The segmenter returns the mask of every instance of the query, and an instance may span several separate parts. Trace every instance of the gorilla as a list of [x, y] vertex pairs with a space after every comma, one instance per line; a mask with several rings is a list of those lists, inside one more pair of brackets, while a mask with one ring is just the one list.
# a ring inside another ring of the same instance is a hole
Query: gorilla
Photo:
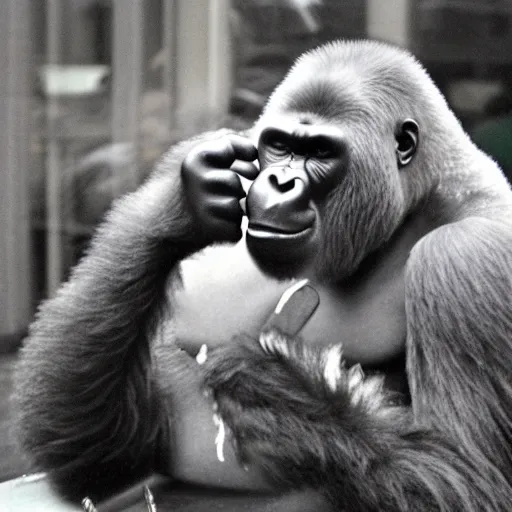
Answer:
[[506, 511], [512, 502], [512, 192], [498, 166], [472, 143], [422, 66], [405, 51], [372, 41], [333, 42], [302, 55], [269, 99], [260, 118], [248, 133], [214, 132], [173, 146], [140, 189], [117, 201], [96, 234], [88, 252], [56, 296], [43, 305], [22, 350], [15, 378], [18, 437], [25, 451], [65, 496], [100, 498], [153, 471], [194, 483], [241, 489], [272, 490], [310, 489], [321, 494], [335, 511]]

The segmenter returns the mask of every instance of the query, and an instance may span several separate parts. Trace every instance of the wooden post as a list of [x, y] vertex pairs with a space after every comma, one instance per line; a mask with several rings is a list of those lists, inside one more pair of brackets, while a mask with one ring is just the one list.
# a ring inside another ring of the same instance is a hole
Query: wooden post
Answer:
[[176, 108], [177, 86], [176, 72], [175, 68], [177, 64], [177, 5], [176, 0], [163, 0], [163, 39], [162, 37], [164, 55], [163, 66], [163, 85], [169, 99], [167, 116], [170, 130], [173, 130], [176, 126], [175, 112]]
[[[144, 0], [113, 0], [113, 32], [112, 83], [112, 143], [130, 143], [134, 150], [135, 157], [130, 166], [122, 171], [128, 174], [133, 187], [137, 184], [139, 179], [138, 168], [138, 157], [140, 114], [140, 101], [142, 90], [144, 64], [143, 60], [144, 12]], [[113, 190], [113, 197], [117, 197], [121, 191]]]
[[30, 0], [1, 0], [0, 5], [0, 115], [3, 124], [0, 132], [0, 175], [0, 351], [5, 350], [7, 341], [20, 336], [26, 329], [32, 315], [30, 243], [30, 228], [28, 186], [28, 174], [30, 170], [29, 145], [30, 125], [29, 119], [30, 87], [29, 73], [32, 66], [30, 43]]
[[[46, 106], [46, 157], [45, 161], [46, 179], [45, 195], [46, 211], [46, 291], [48, 297], [52, 297], [62, 282], [63, 276], [62, 208], [62, 171], [61, 146], [57, 136], [55, 125], [58, 119], [59, 109], [59, 100], [52, 95], [48, 95]], [[61, 64], [62, 34], [62, 0], [47, 0], [46, 7], [46, 63], [52, 65]]]
[[230, 0], [166, 0], [164, 6], [164, 43], [166, 47], [166, 66], [164, 82], [171, 96], [173, 113], [173, 128], [183, 128], [200, 131], [210, 128], [209, 122], [215, 127], [215, 121], [227, 114], [231, 92], [231, 57], [229, 19]]
[[411, 0], [367, 0], [367, 31], [368, 37], [393, 43], [404, 48], [410, 48], [410, 22]]

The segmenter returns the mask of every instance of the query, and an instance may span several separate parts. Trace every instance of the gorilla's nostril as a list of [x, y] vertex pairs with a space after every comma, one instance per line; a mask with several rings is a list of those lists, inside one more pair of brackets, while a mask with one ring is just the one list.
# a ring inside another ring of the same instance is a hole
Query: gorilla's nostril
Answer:
[[273, 174], [269, 176], [269, 181], [271, 186], [275, 189], [282, 193], [286, 193], [294, 188], [294, 183], [296, 178], [288, 179], [285, 180], [281, 182], [278, 180], [277, 176]]

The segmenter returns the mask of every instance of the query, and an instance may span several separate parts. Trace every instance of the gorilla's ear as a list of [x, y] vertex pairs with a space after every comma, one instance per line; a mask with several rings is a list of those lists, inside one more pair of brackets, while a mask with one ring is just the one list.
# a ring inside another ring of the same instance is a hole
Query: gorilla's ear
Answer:
[[419, 140], [419, 128], [417, 123], [412, 119], [406, 119], [398, 126], [395, 137], [396, 141], [396, 146], [397, 162], [399, 167], [403, 167], [410, 163], [417, 149]]

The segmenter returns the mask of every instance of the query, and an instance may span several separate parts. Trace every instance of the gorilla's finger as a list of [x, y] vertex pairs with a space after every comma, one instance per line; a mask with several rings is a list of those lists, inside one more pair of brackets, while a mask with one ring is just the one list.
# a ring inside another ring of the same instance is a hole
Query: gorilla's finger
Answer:
[[[214, 140], [204, 142], [193, 148], [185, 158], [182, 165], [182, 172], [186, 173], [191, 172], [195, 169], [200, 169], [204, 167], [224, 168], [228, 168], [237, 160], [242, 160], [250, 162], [255, 160], [258, 156], [257, 150], [250, 140], [243, 137], [233, 135]], [[256, 169], [251, 169], [248, 177], [255, 178], [258, 173]]]
[[241, 230], [241, 222], [243, 214], [237, 199], [228, 197], [214, 197], [205, 201], [195, 213], [196, 217], [203, 229], [205, 234], [209, 239], [219, 241], [236, 241], [240, 238], [239, 233]]
[[252, 142], [248, 138], [238, 135], [228, 135], [227, 138], [230, 142], [235, 154], [235, 158], [241, 160], [252, 162], [258, 158], [258, 153], [257, 149]]
[[242, 233], [241, 226], [229, 220], [225, 220], [220, 218], [216, 218], [211, 224], [209, 231], [209, 233], [213, 240], [220, 241], [236, 242], [241, 239]]
[[227, 196], [227, 195], [235, 197], [239, 199], [246, 195], [239, 177], [236, 173], [229, 170], [219, 170], [213, 169], [208, 172], [208, 178], [204, 183], [204, 190], [213, 195]]
[[258, 176], [259, 172], [259, 168], [255, 164], [251, 162], [240, 160], [235, 160], [235, 162], [231, 165], [230, 169], [236, 173], [250, 180], [254, 180]]
[[241, 222], [243, 211], [237, 198], [231, 197], [216, 197], [214, 201], [211, 201], [208, 207], [208, 210], [211, 215], [217, 218], [221, 218], [233, 222]]
[[246, 216], [247, 215], [246, 198], [246, 196], [239, 201], [239, 204], [242, 210], [244, 215]]
[[193, 148], [184, 159], [182, 166], [186, 171], [190, 169], [215, 168], [221, 169], [230, 167], [233, 162], [238, 158], [237, 153], [230, 138], [223, 137], [218, 139], [206, 141]]

